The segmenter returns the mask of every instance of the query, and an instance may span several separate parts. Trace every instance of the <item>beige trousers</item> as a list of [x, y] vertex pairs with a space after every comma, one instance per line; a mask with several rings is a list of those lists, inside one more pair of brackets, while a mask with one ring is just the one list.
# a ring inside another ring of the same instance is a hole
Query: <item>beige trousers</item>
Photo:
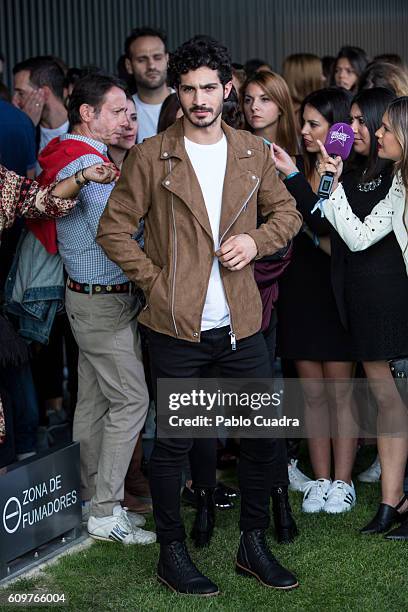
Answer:
[[101, 517], [112, 514], [113, 507], [121, 502], [124, 496], [124, 480], [137, 440], [138, 435], [145, 421], [149, 401], [143, 366], [139, 333], [136, 318], [139, 306], [138, 297], [125, 294], [110, 294], [90, 295], [74, 292], [66, 288], [66, 309], [73, 333], [79, 348], [78, 379], [78, 399], [74, 416], [73, 439], [80, 442], [82, 499], [91, 501], [90, 515]]

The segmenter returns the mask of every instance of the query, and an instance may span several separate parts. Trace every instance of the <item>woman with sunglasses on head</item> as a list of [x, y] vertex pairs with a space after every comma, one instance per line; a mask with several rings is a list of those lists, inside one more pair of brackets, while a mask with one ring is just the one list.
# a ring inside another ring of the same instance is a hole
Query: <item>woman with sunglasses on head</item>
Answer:
[[[361, 341], [361, 345], [367, 353], [363, 365], [378, 407], [378, 445], [381, 467], [382, 502], [373, 520], [360, 531], [364, 534], [381, 533], [388, 531], [395, 523], [402, 522], [401, 526], [388, 533], [386, 539], [408, 540], [408, 500], [403, 491], [404, 474], [408, 455], [407, 429], [408, 425], [407, 411], [392, 377], [388, 360], [408, 356], [408, 285], [406, 276], [408, 269], [408, 238], [406, 222], [406, 191], [408, 183], [408, 97], [402, 97], [391, 102], [375, 134], [378, 140], [378, 168], [382, 160], [394, 161], [394, 176], [385, 196], [380, 200], [374, 196], [368, 206], [355, 206], [352, 194], [347, 187], [347, 174], [341, 185], [337, 187], [337, 182], [342, 172], [343, 165], [340, 158], [330, 159], [322, 146], [323, 162], [320, 168], [321, 173], [330, 171], [335, 173], [334, 192], [323, 205], [324, 214], [350, 249], [350, 261], [361, 262], [356, 264], [356, 271], [360, 270], [360, 280], [364, 280], [363, 287], [356, 276], [349, 296], [361, 304], [351, 310], [350, 325], [355, 325], [354, 333]], [[366, 173], [361, 179], [363, 185], [374, 185], [384, 175], [383, 170], [368, 183]], [[391, 423], [394, 435], [388, 435]], [[360, 96], [370, 95], [368, 90]], [[378, 192], [385, 190], [378, 185]], [[405, 437], [397, 437], [401, 431]]]

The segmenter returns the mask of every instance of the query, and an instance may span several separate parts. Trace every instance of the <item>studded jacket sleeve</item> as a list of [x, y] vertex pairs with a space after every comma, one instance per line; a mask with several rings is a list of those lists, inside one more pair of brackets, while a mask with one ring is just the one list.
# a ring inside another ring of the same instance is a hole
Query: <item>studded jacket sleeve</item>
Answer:
[[39, 186], [37, 182], [18, 175], [0, 165], [0, 232], [5, 228], [10, 227], [13, 223], [16, 216], [23, 216], [32, 218], [41, 217], [61, 217], [68, 213], [76, 203], [76, 199], [62, 199], [52, 195], [52, 192], [55, 187], [56, 182], [44, 188]]

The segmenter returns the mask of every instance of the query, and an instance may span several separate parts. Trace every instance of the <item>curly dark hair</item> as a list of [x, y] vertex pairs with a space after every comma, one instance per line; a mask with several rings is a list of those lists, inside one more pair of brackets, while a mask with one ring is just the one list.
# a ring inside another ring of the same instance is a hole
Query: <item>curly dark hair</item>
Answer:
[[224, 85], [232, 80], [232, 74], [231, 57], [226, 47], [210, 36], [202, 35], [197, 35], [180, 46], [170, 57], [168, 72], [169, 84], [177, 90], [180, 83], [180, 79], [181, 75], [204, 66], [217, 71], [222, 85]]

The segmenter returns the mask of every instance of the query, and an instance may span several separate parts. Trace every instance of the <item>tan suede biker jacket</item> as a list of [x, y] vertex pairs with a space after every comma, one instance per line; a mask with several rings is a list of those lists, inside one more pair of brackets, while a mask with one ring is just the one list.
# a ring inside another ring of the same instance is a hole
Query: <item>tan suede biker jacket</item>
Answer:
[[[184, 146], [183, 118], [164, 132], [133, 147], [123, 166], [121, 176], [111, 195], [100, 221], [97, 240], [109, 258], [118, 264], [129, 278], [142, 288], [146, 295], [147, 305], [139, 316], [139, 322], [160, 333], [194, 342], [200, 342], [201, 321], [214, 255], [214, 243], [206, 208], [200, 187]], [[269, 151], [262, 140], [245, 131], [237, 131], [223, 123], [222, 128], [226, 136], [228, 147], [226, 173], [224, 183], [219, 236], [221, 245], [229, 236], [246, 233], [253, 237], [258, 249], [257, 259], [283, 248], [301, 227], [302, 217], [296, 209], [295, 202], [278, 176]], [[220, 265], [223, 285], [230, 312], [231, 332], [239, 339], [252, 335], [261, 328], [262, 307], [260, 295], [254, 277], [252, 264], [239, 271], [231, 271]], [[144, 231], [145, 248], [143, 252], [132, 237], [143, 217], [145, 222]], [[257, 229], [257, 207], [266, 221]]]

